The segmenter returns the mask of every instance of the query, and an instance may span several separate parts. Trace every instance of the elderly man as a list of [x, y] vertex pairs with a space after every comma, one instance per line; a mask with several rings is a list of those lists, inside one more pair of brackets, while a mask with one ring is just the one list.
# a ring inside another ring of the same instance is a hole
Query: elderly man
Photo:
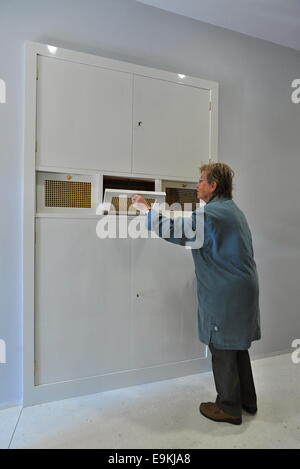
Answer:
[[[253, 340], [259, 340], [261, 336], [260, 328], [259, 291], [257, 271], [254, 259], [251, 233], [245, 216], [232, 199], [232, 181], [234, 173], [228, 165], [221, 163], [202, 165], [200, 178], [196, 187], [198, 198], [206, 202], [205, 206], [196, 210], [190, 218], [182, 217], [180, 221], [183, 226], [188, 223], [196, 229], [203, 226], [202, 245], [190, 243], [191, 238], [186, 236], [187, 230], [183, 229], [180, 237], [175, 236], [174, 220], [168, 221], [171, 226], [167, 236], [163, 235], [166, 219], [155, 210], [151, 209], [140, 195], [134, 195], [132, 199], [134, 205], [138, 208], [144, 207], [147, 214], [147, 225], [149, 230], [153, 229], [167, 241], [183, 246], [191, 244], [197, 280], [199, 339], [209, 346], [212, 356], [212, 366], [217, 394], [216, 402], [201, 403], [199, 410], [203, 416], [218, 422], [226, 422], [237, 425], [242, 424], [242, 409], [251, 414], [257, 413], [257, 400], [248, 350]], [[197, 223], [197, 218], [202, 217], [203, 223]]]

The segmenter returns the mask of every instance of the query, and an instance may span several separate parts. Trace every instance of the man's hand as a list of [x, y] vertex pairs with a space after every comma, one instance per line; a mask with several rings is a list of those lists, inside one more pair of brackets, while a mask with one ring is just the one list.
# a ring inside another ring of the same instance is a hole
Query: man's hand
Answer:
[[132, 196], [132, 203], [134, 208], [138, 210], [142, 213], [144, 213], [149, 210], [151, 209], [151, 208], [144, 198], [140, 195], [136, 194]]

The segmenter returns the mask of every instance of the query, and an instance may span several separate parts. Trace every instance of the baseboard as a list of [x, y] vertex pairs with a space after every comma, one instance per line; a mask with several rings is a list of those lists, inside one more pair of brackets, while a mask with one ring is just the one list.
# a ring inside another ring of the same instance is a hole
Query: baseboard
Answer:
[[24, 407], [33, 406], [47, 402], [60, 400], [112, 390], [172, 379], [209, 371], [211, 366], [210, 361], [206, 358], [198, 358], [180, 362], [161, 365], [140, 369], [136, 369], [87, 378], [49, 384], [45, 384], [26, 389], [24, 387]]
[[22, 400], [17, 400], [19, 401], [13, 401], [0, 403], [0, 410], [4, 410], [15, 407], [22, 407], [23, 403]]
[[293, 349], [291, 348], [287, 349], [284, 349], [286, 350], [272, 352], [261, 354], [255, 354], [251, 355], [251, 360], [257, 360], [267, 358], [269, 358], [281, 355], [290, 354], [293, 352]]
[[[29, 397], [26, 396], [24, 404], [25, 407], [39, 404], [50, 401], [66, 399], [83, 395], [93, 394], [108, 390], [125, 388], [125, 387], [171, 379], [199, 373], [211, 372], [210, 364], [210, 360], [199, 359], [189, 361], [161, 367], [155, 367], [142, 370], [134, 370], [129, 373], [118, 373], [119, 377], [123, 375], [123, 379], [105, 383], [105, 377], [100, 385], [100, 380], [94, 378], [85, 380], [79, 380], [67, 383], [58, 383], [51, 385], [38, 386]], [[292, 353], [293, 349], [289, 348], [284, 350], [260, 354], [251, 355], [251, 360], [258, 360]], [[22, 401], [13, 401], [6, 403], [0, 403], [0, 410], [23, 405]], [[129, 379], [124, 379], [124, 375], [130, 377]], [[136, 377], [132, 375], [136, 373]]]

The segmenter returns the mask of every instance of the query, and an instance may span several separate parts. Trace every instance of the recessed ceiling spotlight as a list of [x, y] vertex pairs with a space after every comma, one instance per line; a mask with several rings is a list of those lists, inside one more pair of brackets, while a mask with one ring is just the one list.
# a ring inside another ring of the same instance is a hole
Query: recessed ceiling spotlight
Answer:
[[57, 47], [49, 45], [47, 46], [50, 53], [52, 54], [56, 54], [57, 50]]

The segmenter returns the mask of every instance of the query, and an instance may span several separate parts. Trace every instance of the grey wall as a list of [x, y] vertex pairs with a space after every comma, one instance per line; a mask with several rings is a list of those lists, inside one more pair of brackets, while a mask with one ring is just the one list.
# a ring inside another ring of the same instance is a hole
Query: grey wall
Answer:
[[293, 104], [290, 99], [292, 79], [300, 78], [300, 53], [295, 51], [182, 17], [129, 0], [0, 0], [0, 77], [7, 83], [7, 105], [0, 104], [1, 169], [0, 174], [1, 203], [0, 260], [0, 337], [7, 342], [7, 365], [0, 365], [0, 405], [21, 399], [22, 318], [21, 313], [22, 205], [23, 79], [24, 72], [23, 43], [27, 39], [149, 66], [214, 80], [220, 82], [220, 113], [219, 158], [233, 167], [236, 172], [235, 200], [245, 212], [252, 230], [261, 287], [262, 341], [253, 344], [253, 354], [265, 354], [288, 349], [294, 338], [300, 338], [300, 323], [299, 319], [300, 289], [298, 285], [300, 274], [300, 205], [299, 201], [300, 149], [300, 104]]

